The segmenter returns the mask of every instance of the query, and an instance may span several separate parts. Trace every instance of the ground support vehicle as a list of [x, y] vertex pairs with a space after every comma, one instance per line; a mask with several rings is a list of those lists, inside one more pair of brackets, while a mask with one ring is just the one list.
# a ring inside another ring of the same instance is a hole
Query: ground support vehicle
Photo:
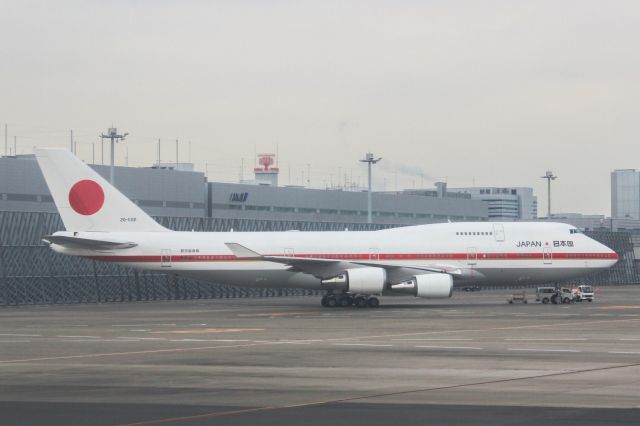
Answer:
[[567, 288], [545, 287], [538, 287], [536, 290], [536, 301], [545, 304], [551, 303], [556, 304], [567, 304], [573, 302], [575, 297], [571, 290]]
[[527, 304], [528, 302], [526, 297], [526, 293], [527, 292], [523, 291], [521, 292], [513, 293], [510, 299], [508, 299], [508, 303], [510, 304], [519, 303]]
[[591, 302], [595, 299], [595, 293], [592, 287], [588, 285], [581, 285], [576, 288], [573, 291], [574, 300], [578, 302], [586, 301]]

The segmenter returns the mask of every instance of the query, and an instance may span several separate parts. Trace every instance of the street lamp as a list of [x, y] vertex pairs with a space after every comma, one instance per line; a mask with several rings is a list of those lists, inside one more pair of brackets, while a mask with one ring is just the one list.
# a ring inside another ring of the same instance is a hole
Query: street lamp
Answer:
[[375, 159], [373, 153], [367, 153], [364, 159], [359, 161], [368, 164], [368, 196], [367, 200], [368, 206], [368, 223], [372, 223], [372, 165], [382, 160], [382, 157]]
[[107, 134], [101, 134], [101, 139], [111, 139], [111, 147], [110, 154], [111, 152], [110, 171], [110, 182], [113, 186], [114, 182], [114, 159], [115, 143], [119, 141], [123, 141], [129, 133], [125, 133], [122, 135], [118, 134], [116, 128], [109, 128]]
[[548, 208], [547, 219], [551, 219], [551, 181], [557, 179], [557, 176], [554, 175], [552, 171], [547, 171], [545, 175], [545, 176], [540, 177], [543, 179], [547, 179], [548, 193]]

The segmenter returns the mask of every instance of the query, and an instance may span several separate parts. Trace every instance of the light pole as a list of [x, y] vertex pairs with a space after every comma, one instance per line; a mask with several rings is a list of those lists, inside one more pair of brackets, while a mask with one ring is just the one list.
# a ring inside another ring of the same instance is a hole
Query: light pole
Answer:
[[116, 128], [109, 128], [107, 134], [103, 134], [100, 136], [102, 140], [107, 139], [111, 139], [111, 146], [110, 151], [111, 155], [110, 164], [110, 182], [113, 186], [114, 182], [114, 159], [115, 143], [119, 141], [123, 141], [129, 133], [125, 133], [122, 135], [118, 134]]
[[551, 219], [551, 181], [557, 179], [557, 176], [554, 175], [552, 171], [547, 171], [545, 175], [545, 176], [540, 177], [543, 179], [547, 179], [548, 193], [548, 208], [547, 219]]
[[373, 153], [367, 153], [364, 159], [359, 161], [368, 164], [368, 196], [367, 200], [368, 210], [368, 223], [372, 223], [372, 166], [381, 160], [382, 160], [382, 157], [375, 159]]

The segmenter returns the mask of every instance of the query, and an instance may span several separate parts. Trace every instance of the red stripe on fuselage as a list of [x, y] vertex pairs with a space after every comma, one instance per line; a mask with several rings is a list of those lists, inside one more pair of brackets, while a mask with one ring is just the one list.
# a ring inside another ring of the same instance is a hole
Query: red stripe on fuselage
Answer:
[[[513, 253], [478, 253], [475, 257], [466, 253], [437, 253], [415, 254], [377, 254], [372, 256], [368, 253], [360, 254], [298, 254], [294, 256], [274, 255], [267, 255], [272, 256], [302, 258], [311, 258], [333, 260], [358, 261], [380, 261], [389, 260], [393, 261], [412, 260], [520, 260], [544, 259], [544, 253]], [[231, 255], [170, 255], [170, 262], [219, 262], [250, 261], [256, 259], [241, 259]], [[552, 252], [550, 260], [589, 260], [618, 259], [618, 255], [614, 253], [590, 253]], [[94, 260], [117, 262], [158, 262], [162, 260], [160, 255], [137, 255], [133, 256], [107, 255], [100, 256], [82, 256]]]

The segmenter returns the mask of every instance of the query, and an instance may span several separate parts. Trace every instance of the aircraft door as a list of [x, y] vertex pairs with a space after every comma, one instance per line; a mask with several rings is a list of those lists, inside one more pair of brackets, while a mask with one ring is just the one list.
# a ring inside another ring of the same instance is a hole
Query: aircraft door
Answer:
[[160, 262], [160, 266], [163, 267], [171, 267], [171, 250], [169, 249], [162, 249], [161, 251]]
[[500, 223], [497, 223], [493, 225], [493, 231], [494, 237], [496, 242], [501, 242], [505, 241], [505, 236], [504, 225]]
[[477, 263], [477, 251], [476, 247], [469, 247], [467, 250], [467, 261], [468, 265], [476, 265]]
[[369, 253], [369, 260], [372, 261], [379, 261], [379, 249], [377, 248], [370, 248]]
[[543, 250], [543, 263], [546, 264], [552, 264], [552, 251], [551, 247], [544, 247]]

